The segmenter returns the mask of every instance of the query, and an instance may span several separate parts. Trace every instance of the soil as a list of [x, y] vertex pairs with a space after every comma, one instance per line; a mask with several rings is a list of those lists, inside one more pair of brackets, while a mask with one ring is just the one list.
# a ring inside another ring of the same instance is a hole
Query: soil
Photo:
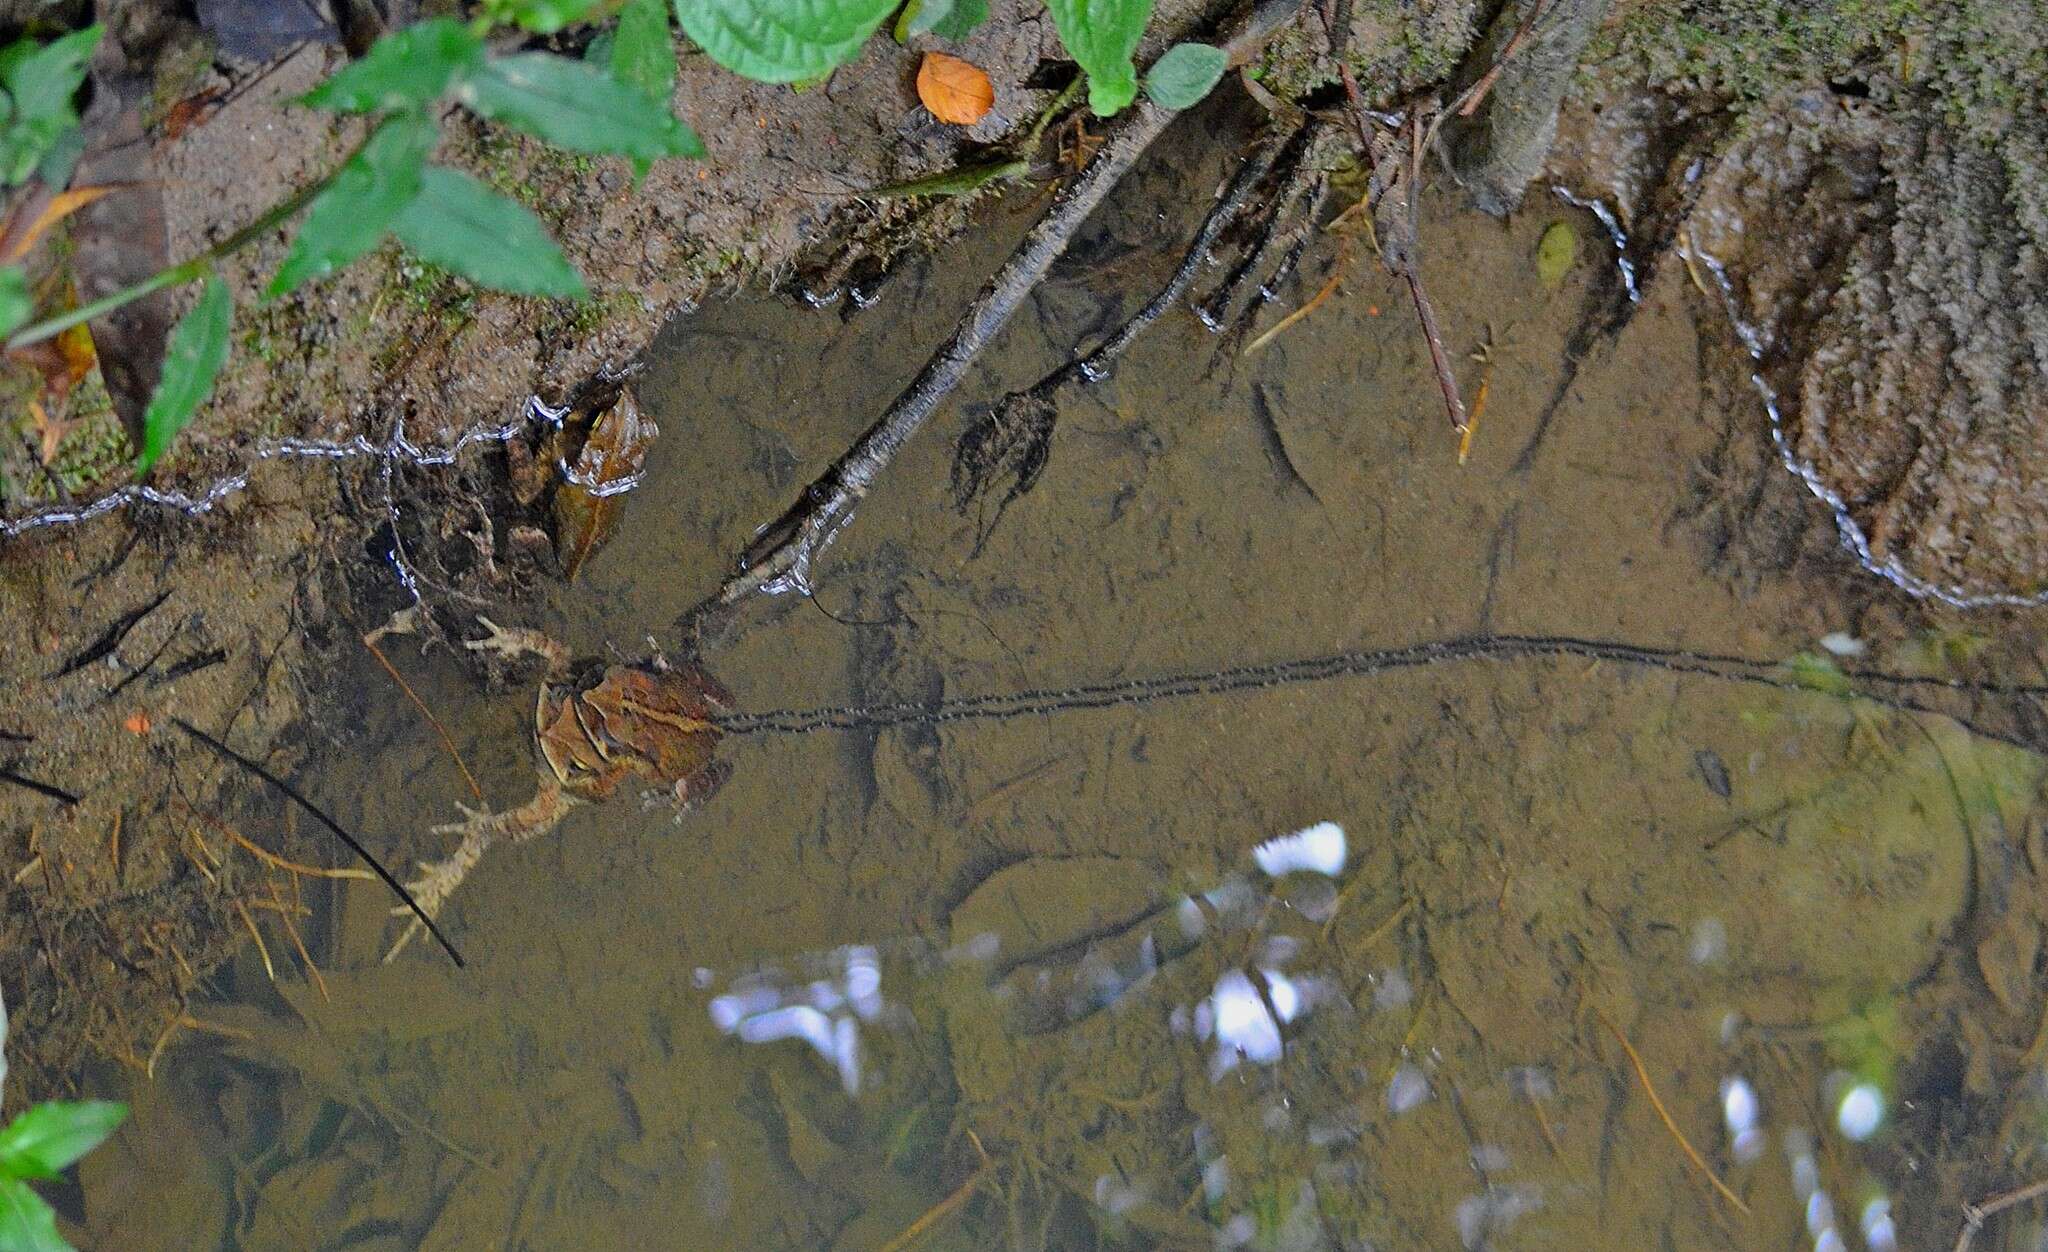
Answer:
[[[398, 539], [448, 628], [480, 605], [549, 585], [496, 453], [470, 454], [452, 475], [375, 460], [256, 459], [263, 437], [444, 443], [469, 426], [517, 420], [531, 395], [560, 400], [601, 371], [637, 368], [660, 327], [729, 287], [787, 280], [832, 292], [981, 223], [974, 201], [873, 202], [858, 193], [951, 168], [1029, 127], [1052, 90], [1017, 87], [1060, 54], [1037, 7], [997, 0], [993, 19], [959, 49], [998, 82], [996, 109], [969, 133], [933, 123], [910, 93], [916, 53], [880, 39], [825, 85], [801, 91], [742, 83], [685, 49], [676, 105], [712, 148], [709, 162], [660, 164], [637, 188], [623, 163], [570, 157], [463, 120], [439, 155], [524, 198], [545, 216], [596, 293], [585, 306], [477, 294], [388, 250], [293, 298], [238, 310], [236, 352], [218, 395], [160, 470], [158, 482], [195, 492], [246, 466], [251, 483], [202, 517], [149, 507], [0, 540], [0, 576], [16, 645], [0, 652], [0, 766], [65, 795], [0, 785], [1, 870], [11, 879], [0, 972], [14, 1018], [12, 1100], [74, 1088], [93, 1053], [148, 1070], [160, 1046], [190, 1041], [189, 1000], [257, 927], [245, 911], [271, 881], [223, 828], [225, 813], [293, 861], [340, 864], [321, 834], [170, 726], [181, 716], [283, 773], [350, 750], [309, 713], [309, 688], [338, 671], [381, 683], [354, 638], [402, 603], [387, 556]], [[1673, 64], [1637, 5], [1621, 5], [1563, 131], [1556, 172], [1618, 206], [1646, 285], [1691, 249], [1708, 307], [1723, 299], [1759, 334], [1790, 452], [1868, 539], [1870, 564], [1959, 599], [2033, 595], [2048, 580], [2041, 386], [2039, 110], [2008, 104], [2009, 140], [1980, 107], [1997, 83], [1888, 28], [1848, 28], [1818, 64], [1814, 48]], [[1568, 396], [1613, 387], [1624, 353], [1700, 381], [1695, 395], [1665, 402], [1721, 415], [1658, 483], [1661, 516], [1737, 587], [1818, 568], [1844, 575], [1838, 599], [1784, 608], [1819, 632], [1842, 623], [1900, 646], [1927, 622], [1915, 604], [1857, 583], [1800, 480], [1783, 472], [1749, 401], [1746, 345], [1723, 327], [1691, 340], [1650, 333], [1681, 294], [1667, 272], [1661, 299], [1635, 331], [1611, 277], [1579, 277], [1577, 330], [1529, 359], [1596, 358], [1590, 381], [1500, 382], [1494, 410], [1544, 414], [1515, 446], [1523, 486], [1575, 492]], [[341, 56], [318, 46], [255, 70], [164, 69], [167, 98], [231, 89], [206, 123], [155, 144], [173, 256], [214, 241], [338, 158], [358, 133], [289, 104]], [[733, 441], [766, 472], [751, 492], [695, 495], [704, 547], [682, 558], [698, 584], [713, 583], [749, 526], [774, 514], [802, 466], [827, 458], [877, 405], [793, 390], [778, 403], [818, 410], [763, 437], [723, 429], [730, 406], [705, 378], [661, 415], [672, 448], [684, 429], [712, 455]], [[1354, 61], [1372, 103], [1387, 105], [1450, 76], [1480, 27], [1478, 5], [1355, 4]], [[1428, 489], [1408, 482], [1362, 484], [1328, 467], [1413, 456], [1413, 430], [1371, 443], [1283, 402], [1271, 442], [1230, 452], [1273, 461], [1273, 493], [1293, 508]], [[305, 1172], [271, 1180], [280, 1195], [332, 1195], [358, 1176], [320, 1152], [337, 1136], [322, 1099], [392, 1124], [389, 1102], [330, 1050], [288, 1062], [318, 1099], [295, 1105], [279, 1138]], [[478, 1170], [491, 1186], [453, 1189], [442, 1172], [472, 1168], [440, 1153], [413, 1184], [477, 1210], [438, 1217], [452, 1233], [490, 1228], [534, 1186], [589, 1200], [586, 1165], [634, 1158], [622, 1129], [517, 1171]], [[1834, 873], [1909, 907], [1865, 940], [1896, 953], [1893, 980], [1938, 961], [1933, 932], [1957, 909], [1967, 867], [1945, 862]], [[869, 744], [868, 795], [908, 811], [1001, 782], [933, 773], [937, 744], [906, 735]], [[1493, 536], [1474, 597], [1484, 627], [1516, 567], [1500, 557], [1546, 526], [1540, 490], [1525, 505], [1469, 519]], [[478, 1060], [442, 1037], [490, 1008], [452, 990], [405, 1044], [451, 1073]], [[1276, 44], [1264, 80], [1303, 91], [1328, 80], [1313, 22]], [[1509, 973], [1466, 961], [1446, 993], [1481, 1038], [1512, 1031], [1478, 989]], [[1477, 869], [1422, 858], [1388, 871], [1419, 897], [1474, 892]], [[374, 973], [335, 978], [342, 1008], [294, 1001], [316, 1023], [390, 992]], [[254, 291], [283, 255], [283, 233], [228, 263], [233, 290]], [[887, 642], [846, 664], [862, 683], [908, 681]], [[801, 1139], [786, 1109], [815, 1101], [768, 1089], [776, 1115], [737, 1134]], [[66, 452], [87, 462], [113, 444], [104, 408]], [[1192, 28], [1196, 6], [1165, 4], [1147, 47]], [[517, 718], [496, 728], [502, 780], [521, 771]], [[1111, 469], [1142, 476], [1151, 454], [1111, 434]], [[964, 625], [947, 646], [988, 660], [1008, 646]], [[1158, 542], [1216, 543], [1164, 529], [1124, 554], [1142, 575]], [[932, 872], [965, 889], [975, 869], [929, 849]], [[222, 1134], [272, 1135], [267, 1112], [240, 1111]], [[1107, 481], [1077, 504], [1121, 517], [1120, 488]], [[1688, 11], [1706, 29], [1757, 6], [1732, 2]], [[1398, 756], [1410, 772], [1457, 768], [1408, 743]], [[934, 339], [957, 300], [908, 318]], [[1344, 535], [1350, 551], [1388, 545], [1385, 525]], [[615, 614], [586, 623], [592, 639], [631, 638]], [[1442, 823], [1485, 797], [1434, 796]], [[1547, 951], [1583, 944], [1568, 926], [1541, 938]], [[1523, 1008], [1554, 1016], [1564, 1000], [1531, 992]], [[883, 570], [914, 562], [884, 549], [863, 557]], [[1614, 626], [1670, 625], [1622, 607]], [[1761, 879], [1760, 867], [1715, 865], [1713, 874]], [[900, 591], [852, 607], [887, 615]], [[591, 1109], [612, 1097], [564, 1080]], [[1190, 607], [1168, 596], [1147, 610], [1174, 617]], [[244, 1230], [256, 1247], [305, 1241]], [[1329, 445], [1289, 462], [1290, 441]], [[887, 876], [874, 856], [848, 875]], [[1202, 738], [1190, 761], [1227, 752]], [[1380, 350], [1414, 352], [1404, 331]]]

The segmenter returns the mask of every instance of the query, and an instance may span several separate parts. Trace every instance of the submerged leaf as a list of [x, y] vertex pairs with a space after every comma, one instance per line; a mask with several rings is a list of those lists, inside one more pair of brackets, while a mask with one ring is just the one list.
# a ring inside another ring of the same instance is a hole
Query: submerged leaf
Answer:
[[898, 5], [899, 0], [676, 0], [677, 17], [685, 33], [718, 64], [743, 76], [770, 83], [792, 83], [820, 77], [850, 59]]
[[917, 92], [926, 109], [942, 122], [970, 126], [981, 120], [994, 104], [994, 90], [987, 74], [972, 63], [946, 53], [928, 52], [922, 58], [916, 81]]
[[1545, 230], [1539, 241], [1536, 253], [1536, 266], [1539, 278], [1546, 287], [1555, 288], [1561, 285], [1576, 261], [1578, 242], [1576, 232], [1568, 222], [1557, 221]]
[[416, 255], [486, 287], [518, 294], [575, 297], [587, 294], [581, 278], [535, 214], [464, 173], [433, 166], [423, 173], [420, 194], [401, 212], [392, 229], [399, 240]]
[[564, 483], [555, 495], [556, 544], [566, 580], [573, 581], [584, 565], [613, 535], [626, 492], [643, 469], [648, 448], [658, 434], [657, 424], [642, 416], [630, 391], [621, 393], [617, 402], [597, 418], [572, 470], [572, 481]]
[[232, 301], [226, 284], [216, 275], [209, 275], [198, 301], [171, 332], [161, 376], [144, 418], [144, 441], [137, 468], [138, 476], [146, 474], [207, 398], [228, 353]]

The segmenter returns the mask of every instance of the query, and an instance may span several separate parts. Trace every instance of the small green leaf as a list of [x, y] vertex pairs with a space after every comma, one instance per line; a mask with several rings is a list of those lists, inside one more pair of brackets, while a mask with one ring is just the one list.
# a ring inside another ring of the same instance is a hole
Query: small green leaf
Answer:
[[493, 0], [486, 6], [490, 16], [496, 21], [511, 21], [527, 31], [539, 34], [552, 34], [583, 18], [594, 6], [596, 0]]
[[581, 279], [537, 217], [516, 202], [493, 191], [471, 177], [454, 170], [431, 166], [423, 176], [421, 193], [398, 218], [393, 228], [398, 240], [419, 257], [493, 289], [528, 295], [579, 297], [588, 294]]
[[[52, 1179], [103, 1141], [127, 1115], [127, 1105], [104, 1101], [65, 1102], [51, 1101], [31, 1106], [0, 1131], [0, 1172], [15, 1178]], [[178, 331], [174, 331], [170, 353], [176, 353]], [[164, 372], [168, 378], [172, 367], [168, 353]], [[223, 319], [221, 335], [224, 350], [226, 333]], [[222, 302], [226, 300], [225, 286], [220, 287]]]
[[677, 73], [677, 59], [670, 32], [666, 0], [630, 0], [622, 9], [606, 62], [615, 79], [639, 89], [655, 102], [665, 106], [672, 96]]
[[71, 116], [72, 99], [84, 80], [87, 64], [103, 32], [103, 26], [96, 24], [55, 40], [7, 65], [3, 82], [13, 99], [18, 115], [24, 119]]
[[908, 0], [899, 13], [892, 31], [893, 38], [900, 44], [904, 44], [914, 37], [928, 32], [951, 15], [955, 0]]
[[953, 43], [963, 40], [975, 29], [985, 22], [989, 16], [988, 0], [954, 0], [947, 16], [933, 25], [930, 32], [937, 37]]
[[1539, 278], [1545, 286], [1553, 289], [1560, 286], [1576, 262], [1578, 245], [1576, 232], [1569, 222], [1559, 221], [1550, 225], [1540, 238], [1536, 253], [1536, 266]]
[[1143, 85], [1148, 96], [1163, 108], [1179, 110], [1195, 105], [1214, 88], [1228, 67], [1228, 55], [1219, 48], [1199, 43], [1179, 43], [1168, 49], [1148, 70]]
[[500, 121], [555, 144], [580, 151], [618, 154], [649, 159], [676, 156], [703, 157], [704, 148], [694, 133], [668, 110], [667, 104], [584, 63], [545, 53], [521, 53], [490, 60], [458, 90], [465, 104], [485, 118]]
[[1152, 8], [1152, 0], [1046, 0], [1064, 47], [1088, 76], [1090, 109], [1105, 118], [1121, 110], [1135, 99], [1138, 82], [1132, 58]]
[[743, 76], [770, 83], [790, 83], [818, 77], [851, 60], [901, 0], [676, 0], [677, 17], [685, 33], [717, 63]]
[[227, 287], [217, 275], [209, 275], [197, 303], [175, 325], [167, 344], [161, 376], [144, 414], [144, 445], [137, 464], [138, 477], [145, 475], [189, 422], [209, 395], [228, 352], [232, 302]]
[[345, 163], [330, 185], [315, 198], [288, 255], [268, 290], [273, 297], [290, 291], [308, 279], [327, 276], [375, 247], [419, 190], [421, 175], [437, 134], [434, 124], [420, 113], [398, 113], [381, 124], [359, 152]]
[[484, 43], [466, 24], [437, 17], [386, 35], [377, 40], [363, 57], [349, 64], [308, 93], [301, 101], [308, 106], [341, 112], [364, 113], [409, 107], [423, 107], [444, 94], [456, 76], [480, 63]]
[[0, 336], [10, 334], [24, 323], [33, 312], [34, 302], [24, 270], [18, 266], [0, 267]]
[[0, 1178], [0, 1252], [75, 1252], [71, 1245], [60, 1236], [56, 1228], [54, 1211], [22, 1181], [12, 1178]]

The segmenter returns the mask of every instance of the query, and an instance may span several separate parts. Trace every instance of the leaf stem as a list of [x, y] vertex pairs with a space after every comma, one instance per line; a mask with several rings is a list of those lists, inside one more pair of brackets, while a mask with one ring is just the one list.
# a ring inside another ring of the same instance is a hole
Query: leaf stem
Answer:
[[273, 206], [254, 221], [199, 254], [167, 267], [128, 287], [21, 329], [5, 342], [8, 352], [47, 340], [76, 325], [92, 320], [162, 289], [176, 286], [203, 276], [215, 262], [235, 252], [292, 218], [331, 183], [346, 159], [333, 170]]

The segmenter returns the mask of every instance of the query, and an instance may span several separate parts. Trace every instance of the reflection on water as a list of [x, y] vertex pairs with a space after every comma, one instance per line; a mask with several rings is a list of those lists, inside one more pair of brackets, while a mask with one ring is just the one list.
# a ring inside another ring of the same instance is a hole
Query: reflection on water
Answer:
[[[1613, 279], [1598, 243], [1554, 291], [1532, 263], [1546, 226], [1583, 211], [1543, 198], [1505, 226], [1435, 206], [1425, 233], [1445, 337], [1492, 396], [1468, 464], [1459, 465], [1405, 294], [1356, 261], [1335, 298], [1248, 357], [1183, 314], [1164, 319], [1109, 378], [1065, 400], [1045, 478], [995, 524], [952, 508], [944, 414], [820, 564], [816, 601], [785, 604], [707, 661], [747, 712], [882, 704], [913, 710], [980, 695], [1101, 683], [1140, 696], [1082, 709], [731, 736], [732, 781], [697, 813], [597, 804], [479, 866], [444, 915], [471, 967], [416, 949], [387, 968], [388, 901], [359, 885], [306, 881], [301, 932], [323, 979], [240, 960], [166, 1048], [129, 1128], [86, 1168], [96, 1246], [208, 1248], [1184, 1248], [1921, 1247], [1953, 1244], [1964, 1202], [2019, 1184], [2048, 1141], [2036, 979], [2047, 863], [2038, 756], [1945, 719], [1856, 698], [1815, 658], [1783, 670], [1787, 691], [1582, 656], [1514, 656], [1155, 701], [1128, 680], [1486, 632], [1552, 633], [1766, 658], [1839, 653], [1894, 672], [1967, 674], [1930, 624], [1754, 502], [1777, 488], [1704, 474], [1732, 441], [1769, 437], [1679, 273], [1649, 283], [1620, 335], [1590, 353], [1539, 437], [1573, 326]], [[906, 271], [850, 321], [762, 297], [709, 307], [672, 332], [640, 395], [664, 431], [615, 542], [546, 603], [488, 611], [550, 628], [580, 655], [636, 654], [718, 581], [731, 552], [889, 401], [1025, 220], [1013, 204], [964, 255]], [[998, 397], [1128, 314], [1173, 266], [1238, 135], [1206, 114], [1184, 144], [1141, 170], [966, 389]], [[429, 832], [465, 794], [434, 735], [363, 656], [341, 654], [332, 741], [317, 739], [299, 783], [394, 861], [446, 856]], [[499, 807], [532, 794], [531, 692], [486, 693], [440, 654], [397, 658]], [[241, 828], [281, 847], [284, 820], [257, 799]], [[1324, 281], [1335, 247], [1309, 252], [1294, 300]], [[2017, 1248], [2031, 1230], [2020, 1207], [1993, 1219]]]

